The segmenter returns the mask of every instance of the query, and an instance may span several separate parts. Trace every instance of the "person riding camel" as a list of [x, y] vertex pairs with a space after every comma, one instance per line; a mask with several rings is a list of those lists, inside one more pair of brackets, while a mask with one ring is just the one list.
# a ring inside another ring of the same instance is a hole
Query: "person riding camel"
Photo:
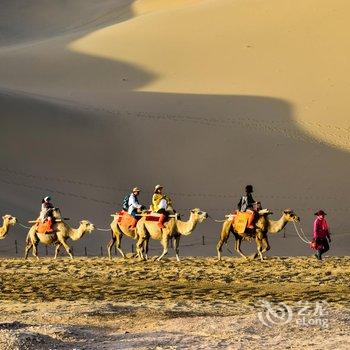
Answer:
[[238, 211], [243, 212], [247, 212], [251, 214], [249, 217], [247, 225], [248, 230], [249, 229], [254, 229], [254, 224], [255, 214], [254, 205], [258, 205], [256, 204], [259, 203], [261, 208], [261, 203], [259, 202], [255, 202], [252, 195], [253, 191], [253, 186], [248, 184], [245, 188], [245, 195], [242, 196], [237, 206]]
[[139, 203], [138, 197], [140, 193], [141, 190], [137, 187], [133, 188], [128, 200], [128, 214], [129, 214], [135, 219], [130, 227], [130, 229], [134, 229], [136, 227], [137, 221], [136, 215], [142, 211], [145, 207]]
[[42, 223], [47, 222], [47, 232], [52, 232], [52, 226], [53, 222], [52, 211], [54, 209], [54, 205], [51, 202], [51, 198], [50, 196], [46, 196], [46, 197], [42, 199], [41, 210], [39, 215], [39, 219], [41, 222]]
[[162, 193], [164, 187], [160, 185], [156, 185], [154, 191], [154, 195], [153, 193], [152, 200], [151, 209], [153, 212], [161, 214], [159, 218], [158, 225], [160, 228], [164, 228], [164, 224], [167, 220], [169, 216], [169, 212], [167, 210], [168, 207], [172, 207], [172, 202], [170, 198]]

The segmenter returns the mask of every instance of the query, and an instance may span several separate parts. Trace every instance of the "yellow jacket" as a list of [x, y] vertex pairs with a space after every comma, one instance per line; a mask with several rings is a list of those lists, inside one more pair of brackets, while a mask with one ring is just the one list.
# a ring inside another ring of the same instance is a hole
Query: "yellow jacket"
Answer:
[[152, 199], [151, 210], [154, 212], [158, 212], [159, 208], [160, 201], [164, 198], [166, 201], [168, 206], [172, 206], [172, 200], [168, 196], [157, 193], [155, 193], [154, 195], [153, 193]]

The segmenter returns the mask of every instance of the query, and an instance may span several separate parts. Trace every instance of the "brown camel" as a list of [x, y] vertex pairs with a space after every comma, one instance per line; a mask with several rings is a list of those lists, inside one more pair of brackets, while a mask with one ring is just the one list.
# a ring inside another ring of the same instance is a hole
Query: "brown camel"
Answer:
[[0, 228], [0, 240], [5, 238], [7, 235], [9, 231], [9, 228], [17, 223], [17, 218], [7, 214], [2, 217], [3, 221], [3, 223], [1, 227]]
[[145, 217], [141, 218], [137, 224], [138, 238], [136, 249], [138, 255], [140, 259], [144, 259], [144, 252], [147, 256], [148, 246], [148, 242], [150, 238], [160, 241], [163, 247], [163, 252], [157, 259], [159, 262], [168, 252], [168, 247], [170, 238], [173, 238], [173, 243], [177, 261], [180, 261], [179, 256], [179, 244], [181, 236], [186, 236], [191, 234], [199, 223], [203, 222], [209, 215], [197, 208], [190, 210], [189, 221], [182, 221], [176, 218], [170, 218], [165, 224], [165, 228], [160, 229], [157, 222], [151, 221], [147, 221]]
[[[250, 233], [251, 238], [255, 238], [256, 243], [257, 247], [257, 251], [254, 256], [254, 259], [258, 254], [261, 260], [263, 260], [263, 256], [262, 254], [269, 250], [270, 246], [268, 240], [267, 233], [274, 234], [282, 231], [289, 221], [299, 222], [300, 220], [298, 216], [290, 209], [284, 210], [280, 219], [276, 221], [272, 220], [268, 218], [267, 214], [261, 215], [258, 220], [256, 224], [256, 229], [254, 233]], [[241, 246], [242, 240], [246, 238], [249, 233], [239, 234], [234, 231], [233, 220], [230, 216], [228, 219], [224, 221], [221, 232], [219, 241], [217, 244], [217, 249], [218, 259], [221, 260], [221, 253], [223, 244], [227, 243], [230, 233], [233, 233], [235, 240], [235, 249], [240, 255], [246, 259], [248, 258], [241, 250]]]
[[73, 258], [72, 250], [67, 243], [67, 239], [71, 239], [75, 241], [81, 238], [87, 233], [91, 233], [94, 229], [94, 225], [88, 221], [84, 220], [80, 221], [79, 227], [75, 229], [70, 227], [69, 225], [62, 220], [61, 215], [59, 209], [54, 209], [53, 214], [54, 218], [58, 221], [53, 225], [53, 233], [37, 233], [37, 225], [35, 224], [31, 227], [27, 235], [26, 241], [25, 254], [25, 259], [27, 259], [29, 251], [33, 248], [33, 254], [38, 260], [38, 254], [37, 247], [39, 243], [46, 245], [54, 244], [56, 246], [54, 259], [56, 259], [60, 249], [62, 245], [72, 260]]

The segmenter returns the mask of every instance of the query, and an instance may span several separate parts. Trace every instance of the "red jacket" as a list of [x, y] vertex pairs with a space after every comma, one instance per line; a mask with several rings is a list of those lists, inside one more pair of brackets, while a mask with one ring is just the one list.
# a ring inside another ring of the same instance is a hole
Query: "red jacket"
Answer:
[[318, 216], [315, 220], [314, 223], [314, 230], [313, 235], [314, 239], [321, 238], [329, 237], [329, 227], [326, 219], [323, 217]]

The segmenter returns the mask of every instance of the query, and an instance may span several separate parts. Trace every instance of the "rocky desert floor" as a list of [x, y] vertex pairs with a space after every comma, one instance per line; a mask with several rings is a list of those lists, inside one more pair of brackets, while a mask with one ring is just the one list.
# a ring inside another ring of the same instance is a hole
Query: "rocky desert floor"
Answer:
[[64, 258], [55, 261], [49, 258], [38, 260], [0, 259], [0, 291], [0, 349], [233, 349], [258, 349], [264, 347], [272, 349], [315, 349], [348, 349], [350, 324], [349, 294], [350, 280], [350, 257], [326, 257], [322, 262], [310, 257], [273, 257], [263, 262], [229, 258], [219, 262], [213, 258], [184, 258], [180, 263], [170, 258], [158, 263], [152, 259], [143, 263], [134, 259], [78, 258], [71, 260]]

